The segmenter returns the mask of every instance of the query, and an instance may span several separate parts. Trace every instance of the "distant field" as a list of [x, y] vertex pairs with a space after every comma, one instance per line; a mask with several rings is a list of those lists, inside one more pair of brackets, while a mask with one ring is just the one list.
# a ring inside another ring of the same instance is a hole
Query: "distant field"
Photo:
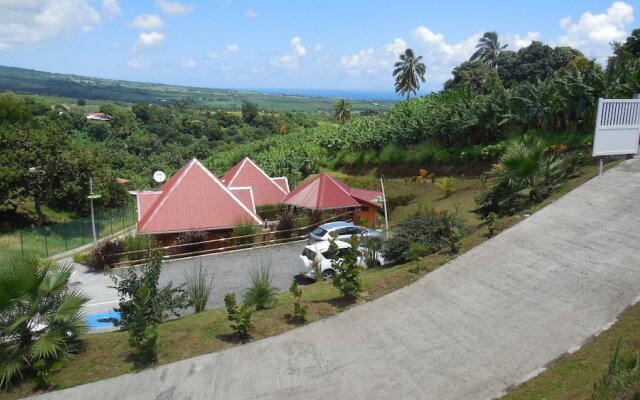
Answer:
[[[295, 95], [191, 87], [113, 80], [43, 72], [19, 68], [0, 66], [0, 93], [10, 91], [19, 94], [31, 94], [44, 95], [52, 103], [75, 104], [78, 98], [89, 100], [88, 104], [95, 104], [104, 101], [131, 103], [162, 103], [185, 99], [193, 106], [206, 106], [212, 109], [218, 109], [227, 111], [240, 110], [243, 101], [249, 101], [257, 104], [259, 109], [280, 112], [329, 112], [336, 99], [321, 97], [310, 97]], [[390, 108], [395, 102], [386, 100], [351, 100], [353, 111], [374, 110], [382, 111]]]

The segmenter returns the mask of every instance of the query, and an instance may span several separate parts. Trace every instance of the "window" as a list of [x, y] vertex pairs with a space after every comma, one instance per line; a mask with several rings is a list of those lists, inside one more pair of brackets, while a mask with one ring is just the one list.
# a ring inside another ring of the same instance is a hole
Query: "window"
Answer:
[[306, 248], [303, 251], [302, 256], [304, 256], [308, 258], [309, 260], [314, 261], [316, 257], [316, 253], [313, 250]]
[[369, 207], [367, 206], [362, 206], [361, 209], [362, 212], [367, 212], [369, 211]]
[[323, 237], [327, 232], [327, 231], [320, 227], [318, 227], [312, 231], [312, 234], [319, 237]]

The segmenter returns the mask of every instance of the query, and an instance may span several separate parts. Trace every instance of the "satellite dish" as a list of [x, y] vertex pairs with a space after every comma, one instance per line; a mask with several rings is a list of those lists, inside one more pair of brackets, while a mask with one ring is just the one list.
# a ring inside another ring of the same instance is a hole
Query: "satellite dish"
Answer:
[[166, 178], [166, 174], [163, 171], [159, 170], [157, 171], [155, 171], [153, 175], [153, 179], [157, 182], [160, 183], [164, 182]]

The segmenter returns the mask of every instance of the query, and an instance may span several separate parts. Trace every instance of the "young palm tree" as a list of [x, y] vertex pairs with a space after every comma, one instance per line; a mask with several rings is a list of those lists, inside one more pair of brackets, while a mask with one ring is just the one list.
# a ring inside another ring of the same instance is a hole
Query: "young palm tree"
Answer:
[[8, 387], [15, 378], [22, 376], [22, 372], [40, 360], [47, 362], [65, 359], [71, 355], [74, 342], [79, 335], [87, 332], [87, 325], [81, 307], [90, 299], [76, 289], [68, 290], [68, 281], [73, 269], [68, 264], [58, 268], [52, 266], [51, 262], [41, 265], [40, 259], [33, 257], [25, 258], [15, 258], [0, 264], [0, 387]]
[[426, 70], [425, 64], [421, 62], [422, 56], [415, 57], [412, 49], [406, 49], [404, 54], [399, 55], [400, 60], [394, 64], [394, 68], [393, 75], [396, 80], [395, 87], [395, 91], [402, 96], [406, 95], [408, 100], [411, 92], [415, 95], [420, 86], [420, 82], [426, 82], [424, 77]]
[[497, 58], [500, 52], [508, 46], [506, 44], [501, 46], [496, 31], [486, 32], [479, 40], [479, 42], [476, 46], [477, 50], [472, 56], [470, 60], [473, 61], [480, 60], [488, 66], [494, 68], [496, 65]]
[[351, 105], [347, 100], [341, 99], [335, 103], [333, 108], [334, 114], [333, 114], [335, 119], [342, 124], [346, 123], [351, 117]]

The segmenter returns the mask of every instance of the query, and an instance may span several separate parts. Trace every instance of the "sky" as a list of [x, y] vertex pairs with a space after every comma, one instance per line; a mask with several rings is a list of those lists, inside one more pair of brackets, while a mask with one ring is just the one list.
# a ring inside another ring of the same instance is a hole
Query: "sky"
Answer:
[[392, 65], [407, 47], [425, 58], [426, 73], [423, 91], [438, 90], [450, 76], [453, 68], [469, 58], [483, 32], [496, 31], [508, 50], [517, 50], [538, 39], [553, 46], [569, 45], [579, 49], [588, 57], [603, 63], [611, 53], [610, 41], [623, 41], [638, 24], [637, 18], [640, 1], [555, 0], [522, 1], [506, 0], [461, 1], [403, 0], [179, 0], [0, 0], [0, 65], [104, 78], [216, 88], [248, 89], [287, 88], [393, 91]]

